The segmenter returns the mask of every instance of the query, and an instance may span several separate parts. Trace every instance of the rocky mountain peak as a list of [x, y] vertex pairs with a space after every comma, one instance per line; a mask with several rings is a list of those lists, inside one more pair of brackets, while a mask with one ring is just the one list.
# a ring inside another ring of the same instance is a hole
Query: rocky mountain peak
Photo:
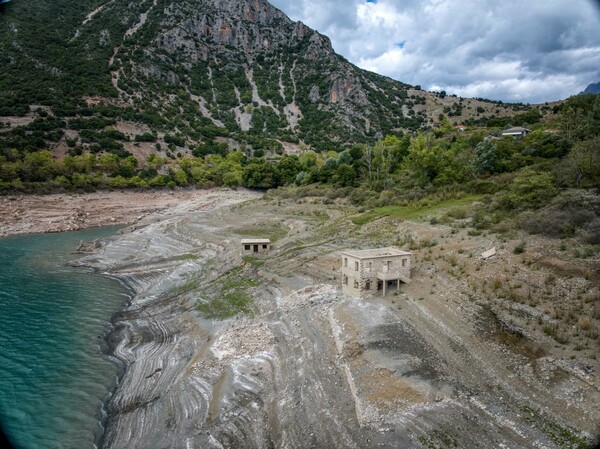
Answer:
[[[213, 149], [215, 137], [227, 137], [231, 145], [271, 148], [303, 144], [318, 150], [334, 149], [379, 138], [387, 134], [418, 129], [431, 123], [432, 117], [439, 117], [440, 105], [434, 114], [427, 111], [425, 93], [409, 89], [409, 85], [359, 69], [334, 52], [329, 38], [299, 22], [295, 22], [265, 0], [110, 0], [52, 1], [31, 0], [10, 3], [3, 16], [8, 26], [0, 28], [0, 111], [29, 111], [32, 105], [45, 105], [60, 115], [109, 114], [111, 119], [136, 120], [155, 134], [175, 134], [187, 149], [201, 144]], [[60, 26], [46, 27], [59, 16]]]
[[580, 93], [584, 94], [596, 94], [600, 93], [600, 82], [596, 83], [593, 83], [589, 84], [583, 92]]
[[262, 24], [269, 24], [276, 20], [290, 21], [286, 15], [265, 0], [207, 0], [206, 3], [209, 3], [214, 9], [226, 13], [229, 17]]

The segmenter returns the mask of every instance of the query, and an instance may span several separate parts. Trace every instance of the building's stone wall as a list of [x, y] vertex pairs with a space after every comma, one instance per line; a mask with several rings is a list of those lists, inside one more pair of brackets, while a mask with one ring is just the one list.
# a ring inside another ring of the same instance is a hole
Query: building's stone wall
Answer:
[[248, 243], [242, 243], [242, 251], [243, 255], [247, 255], [258, 254], [268, 252], [271, 248], [271, 244], [262, 242], [252, 242]]
[[[410, 255], [391, 255], [387, 257], [361, 258], [346, 255], [342, 255], [342, 291], [347, 294], [359, 297], [370, 292], [377, 291], [378, 284], [377, 273], [385, 271], [386, 267], [388, 272], [397, 272], [410, 279], [411, 259]], [[367, 290], [367, 283], [370, 283], [370, 288]], [[358, 270], [356, 270], [356, 264], [358, 264]], [[355, 288], [356, 281], [358, 288]]]

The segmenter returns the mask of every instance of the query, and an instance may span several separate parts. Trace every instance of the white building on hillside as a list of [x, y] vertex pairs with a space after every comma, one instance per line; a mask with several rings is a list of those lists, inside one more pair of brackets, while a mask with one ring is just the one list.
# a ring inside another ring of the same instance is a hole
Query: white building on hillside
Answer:
[[507, 136], [511, 136], [516, 139], [525, 137], [530, 131], [529, 129], [521, 127], [513, 127], [511, 128], [505, 129], [502, 133], [503, 137]]
[[390, 247], [386, 248], [345, 251], [341, 253], [342, 263], [342, 291], [352, 296], [359, 297], [366, 293], [382, 290], [382, 294], [385, 295], [388, 287], [395, 286], [399, 288], [401, 282], [410, 283], [411, 253]]
[[241, 239], [242, 251], [243, 255], [248, 255], [267, 252], [271, 249], [270, 239], [251, 238], [253, 239]]

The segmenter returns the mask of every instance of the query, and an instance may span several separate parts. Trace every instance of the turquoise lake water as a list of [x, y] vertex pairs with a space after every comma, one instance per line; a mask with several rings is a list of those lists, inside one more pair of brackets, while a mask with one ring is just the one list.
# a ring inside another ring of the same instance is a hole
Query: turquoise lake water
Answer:
[[66, 262], [79, 256], [72, 254], [81, 240], [88, 241], [114, 234], [118, 228], [112, 227], [65, 233], [0, 238], [0, 422], [13, 447], [27, 449], [79, 449], [94, 448], [98, 436], [101, 432], [102, 405], [115, 386], [119, 366], [101, 352], [102, 337], [109, 328], [109, 318], [127, 302], [129, 292], [115, 280], [92, 274], [80, 269], [65, 266]]

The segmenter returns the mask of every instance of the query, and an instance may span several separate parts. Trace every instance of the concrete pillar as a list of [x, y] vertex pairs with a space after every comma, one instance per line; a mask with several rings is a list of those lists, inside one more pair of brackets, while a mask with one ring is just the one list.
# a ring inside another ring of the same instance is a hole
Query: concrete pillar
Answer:
[[384, 280], [383, 283], [383, 296], [387, 295], [386, 294], [386, 287], [387, 281]]

